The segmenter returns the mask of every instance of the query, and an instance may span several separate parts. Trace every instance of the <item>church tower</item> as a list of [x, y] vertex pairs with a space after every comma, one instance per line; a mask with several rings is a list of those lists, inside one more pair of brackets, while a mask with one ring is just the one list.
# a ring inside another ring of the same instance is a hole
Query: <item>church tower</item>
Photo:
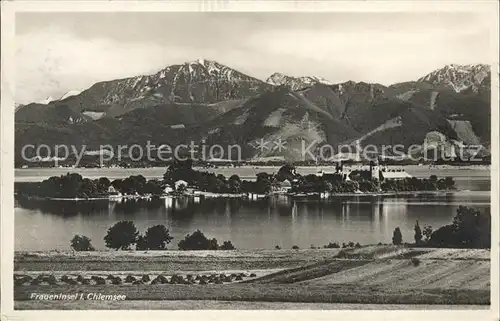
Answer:
[[370, 164], [370, 171], [371, 179], [374, 180], [379, 180], [380, 170], [380, 165], [379, 167], [378, 161], [371, 161]]

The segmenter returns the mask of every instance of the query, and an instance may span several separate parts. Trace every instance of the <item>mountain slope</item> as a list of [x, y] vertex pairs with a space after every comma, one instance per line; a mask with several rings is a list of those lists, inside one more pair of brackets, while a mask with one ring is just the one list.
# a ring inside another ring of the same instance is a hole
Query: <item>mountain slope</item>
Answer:
[[106, 117], [116, 117], [135, 109], [149, 107], [167, 103], [187, 103], [210, 104], [228, 100], [236, 100], [248, 98], [272, 88], [272, 86], [254, 78], [241, 73], [233, 69], [210, 60], [199, 60], [178, 65], [169, 66], [152, 75], [139, 76], [97, 83], [80, 93], [71, 92], [63, 99], [51, 102], [47, 106], [47, 110], [54, 107], [65, 106], [77, 113], [90, 112], [104, 112]]
[[[331, 85], [314, 78], [300, 82], [293, 79], [274, 77], [279, 86], [273, 86], [212, 61], [202, 60], [168, 67], [153, 75], [135, 77], [98, 83], [81, 93], [47, 104], [31, 104], [19, 107], [16, 111], [16, 156], [24, 144], [56, 144], [85, 145], [96, 150], [101, 145], [125, 145], [149, 143], [174, 145], [204, 142], [208, 145], [240, 145], [243, 159], [282, 158], [292, 161], [307, 159], [310, 155], [304, 155], [304, 148], [314, 154], [321, 150], [336, 153], [340, 144], [353, 144], [358, 140], [362, 146], [402, 145], [407, 148], [433, 139], [448, 147], [455, 144], [475, 144], [490, 145], [491, 120], [489, 80], [481, 66], [462, 68], [448, 66], [419, 79], [389, 86], [351, 81]], [[279, 141], [286, 142], [280, 148]], [[211, 155], [223, 157], [228, 155]]]
[[472, 65], [464, 65], [450, 64], [452, 65], [447, 65], [443, 68], [434, 71], [418, 79], [418, 82], [423, 82], [431, 84], [438, 87], [443, 87], [452, 89], [458, 93], [469, 89], [476, 93], [481, 89], [489, 89], [491, 81], [491, 76], [490, 74], [491, 70], [490, 66], [482, 64]]

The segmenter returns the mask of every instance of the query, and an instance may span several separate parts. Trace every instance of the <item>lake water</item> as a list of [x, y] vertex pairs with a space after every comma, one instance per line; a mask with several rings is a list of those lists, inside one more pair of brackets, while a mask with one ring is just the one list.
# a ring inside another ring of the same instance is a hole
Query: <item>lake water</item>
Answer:
[[165, 224], [175, 238], [168, 248], [177, 248], [177, 243], [187, 234], [199, 229], [208, 236], [217, 238], [220, 242], [230, 239], [237, 248], [248, 249], [273, 248], [277, 245], [287, 249], [297, 244], [300, 248], [308, 248], [312, 245], [319, 246], [335, 241], [340, 243], [351, 241], [363, 244], [390, 243], [394, 227], [401, 227], [404, 241], [413, 242], [413, 225], [418, 220], [422, 228], [428, 224], [435, 228], [451, 223], [459, 204], [485, 209], [490, 207], [490, 180], [481, 176], [456, 177], [458, 188], [465, 191], [449, 194], [432, 195], [335, 197], [327, 201], [295, 201], [285, 197], [278, 197], [256, 201], [238, 200], [209, 199], [196, 202], [192, 199], [165, 199], [155, 202], [135, 202], [113, 203], [106, 200], [86, 203], [76, 202], [16, 202], [15, 215], [15, 250], [69, 250], [69, 240], [77, 233], [90, 237], [96, 249], [105, 249], [103, 239], [108, 228], [120, 220], [132, 220], [142, 234], [149, 225]]

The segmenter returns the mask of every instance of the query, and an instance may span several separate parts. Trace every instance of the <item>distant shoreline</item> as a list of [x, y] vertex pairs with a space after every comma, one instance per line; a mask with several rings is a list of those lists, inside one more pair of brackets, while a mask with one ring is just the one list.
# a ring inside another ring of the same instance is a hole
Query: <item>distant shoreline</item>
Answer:
[[[167, 167], [146, 167], [144, 168], [30, 168], [24, 169], [16, 168], [14, 179], [15, 183], [40, 182], [52, 176], [56, 176], [63, 175], [69, 172], [77, 173], [81, 174], [84, 178], [98, 178], [102, 176], [106, 176], [110, 179], [122, 179], [132, 175], [142, 175], [148, 179], [163, 177]], [[404, 169], [411, 175], [418, 178], [428, 178], [431, 174], [435, 174], [439, 176], [453, 176], [454, 180], [465, 179], [471, 180], [480, 179], [491, 179], [491, 170], [489, 166], [481, 165], [459, 166], [438, 165], [434, 167], [413, 165], [408, 165], [404, 166], [395, 166]], [[216, 168], [210, 168], [194, 167], [195, 170], [219, 173], [229, 176], [236, 173], [241, 179], [250, 180], [255, 180], [257, 172], [266, 172], [270, 173], [279, 171], [280, 166], [248, 166], [234, 167], [223, 166]], [[333, 166], [297, 166], [297, 172], [302, 175], [313, 174], [322, 169], [329, 170]]]
[[[319, 199], [317, 200], [326, 200], [338, 197], [375, 196], [397, 196], [420, 195], [433, 195], [446, 194], [451, 195], [466, 192], [473, 192], [466, 190], [437, 190], [433, 191], [410, 191], [390, 192], [342, 193], [338, 193], [332, 194], [325, 198]], [[225, 194], [207, 193], [207, 195], [201, 194], [171, 195], [166, 195], [156, 196], [160, 199], [169, 198], [181, 198], [185, 197], [192, 198], [202, 196], [207, 199], [249, 199], [248, 195], [240, 194]], [[18, 195], [24, 197], [30, 200], [39, 201], [92, 201], [107, 200], [111, 202], [117, 200], [106, 197], [78, 198], [47, 198]], [[316, 198], [321, 194], [317, 193], [306, 195], [282, 194], [272, 194], [264, 196], [258, 199], [263, 199], [273, 197], [284, 197], [299, 200], [307, 200], [311, 198]], [[123, 196], [123, 200], [143, 200], [148, 199], [145, 197], [132, 197], [128, 198]]]

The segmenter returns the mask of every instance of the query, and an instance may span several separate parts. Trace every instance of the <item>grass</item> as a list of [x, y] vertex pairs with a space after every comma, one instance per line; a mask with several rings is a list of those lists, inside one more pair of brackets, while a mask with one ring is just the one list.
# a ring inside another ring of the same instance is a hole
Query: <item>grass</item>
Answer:
[[[252, 306], [251, 301], [264, 308], [273, 302], [282, 305], [286, 303], [337, 304], [395, 304], [488, 305], [490, 301], [490, 286], [485, 284], [490, 265], [484, 261], [482, 252], [472, 251], [404, 248], [390, 245], [364, 247], [357, 249], [344, 249], [346, 259], [337, 258], [340, 249], [325, 250], [284, 250], [228, 251], [219, 255], [173, 251], [163, 253], [126, 255], [113, 253], [66, 255], [59, 253], [42, 253], [35, 255], [24, 253], [15, 253], [15, 273], [20, 274], [37, 271], [49, 274], [76, 274], [85, 270], [127, 275], [135, 271], [141, 276], [149, 271], [159, 271], [163, 274], [182, 271], [195, 275], [201, 271], [245, 270], [258, 269], [266, 270], [270, 274], [236, 283], [197, 285], [185, 284], [166, 284], [64, 285], [26, 285], [14, 287], [14, 298], [19, 309], [89, 309], [110, 307], [114, 309], [148, 308], [143, 302], [176, 302], [194, 300], [194, 307], [183, 305], [189, 309], [218, 308], [217, 302], [227, 302], [225, 306], [231, 308], [233, 302], [242, 308]], [[32, 292], [41, 293], [93, 293], [126, 295], [126, 301], [97, 303], [93, 301], [74, 302], [68, 301], [64, 302], [58, 301], [44, 302], [29, 300]], [[154, 303], [159, 308], [175, 309], [176, 305], [169, 303]], [[425, 258], [439, 256], [444, 258], [438, 261]], [[285, 268], [282, 272], [271, 271], [270, 268]], [[413, 263], [416, 259], [420, 262], [417, 267]], [[442, 254], [433, 255], [434, 250]], [[463, 257], [472, 259], [464, 262]]]
[[42, 256], [31, 253], [14, 253], [14, 271], [139, 271], [195, 271], [218, 270], [248, 270], [290, 268], [324, 260], [333, 257], [339, 251], [336, 249], [321, 249], [317, 250], [287, 250], [227, 251], [232, 253], [219, 253], [224, 251], [212, 251], [214, 254], [198, 257], [199, 253], [190, 254], [197, 251], [162, 251], [165, 255], [138, 255], [127, 255], [127, 253], [102, 252], [86, 256], [82, 255], [75, 256], [59, 254], [54, 254]]
[[244, 281], [243, 283], [274, 283], [283, 284], [299, 282], [317, 278], [327, 275], [350, 269], [356, 267], [369, 263], [369, 260], [334, 260], [336, 261], [324, 262], [320, 262], [305, 266], [281, 271], [253, 280]]
[[369, 305], [352, 303], [313, 303], [291, 302], [270, 302], [254, 301], [250, 302], [240, 301], [192, 300], [152, 301], [150, 300], [130, 300], [126, 301], [113, 302], [105, 301], [69, 301], [65, 302], [59, 301], [14, 301], [14, 310], [45, 310], [49, 309], [58, 310], [165, 310], [198, 310], [202, 309], [213, 310], [257, 310], [261, 309], [270, 310], [452, 310], [483, 310], [488, 309], [488, 305], [446, 305], [424, 304], [417, 305], [413, 304], [404, 305], [400, 304], [385, 304], [381, 305], [373, 304]]

